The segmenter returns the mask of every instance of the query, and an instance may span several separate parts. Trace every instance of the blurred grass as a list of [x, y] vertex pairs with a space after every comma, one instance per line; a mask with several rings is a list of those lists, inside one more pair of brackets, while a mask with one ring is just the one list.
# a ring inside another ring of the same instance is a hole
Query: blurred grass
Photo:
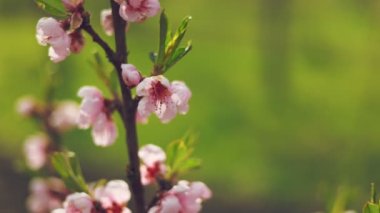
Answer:
[[[242, 212], [247, 212], [256, 206], [262, 206], [261, 212], [277, 212], [284, 207], [295, 212], [315, 211], [323, 209], [331, 196], [342, 183], [356, 191], [349, 195], [349, 206], [358, 210], [366, 198], [370, 182], [379, 180], [380, 172], [377, 168], [380, 134], [379, 128], [380, 108], [379, 38], [380, 5], [376, 0], [322, 1], [284, 0], [280, 2], [273, 0], [239, 1], [162, 1], [174, 27], [183, 16], [191, 14], [193, 18], [187, 38], [193, 40], [194, 51], [168, 73], [170, 79], [184, 80], [192, 90], [191, 110], [187, 116], [180, 116], [168, 125], [162, 125], [153, 117], [147, 126], [139, 126], [140, 143], [155, 143], [164, 146], [170, 141], [180, 137], [190, 128], [200, 135], [196, 155], [204, 160], [203, 168], [187, 177], [206, 181], [215, 192], [215, 200], [209, 203], [214, 209], [221, 200], [225, 205], [240, 206]], [[0, 4], [1, 17], [0, 24], [0, 84], [2, 112], [0, 116], [0, 154], [10, 159], [21, 158], [20, 148], [25, 137], [36, 132], [33, 123], [19, 118], [14, 112], [14, 102], [23, 94], [42, 94], [47, 55], [47, 49], [38, 45], [34, 39], [36, 21], [43, 15], [29, 3], [16, 9], [11, 2], [2, 0]], [[78, 131], [66, 135], [66, 145], [78, 153], [90, 179], [102, 176], [113, 177], [122, 177], [126, 159], [122, 133], [116, 145], [106, 149], [93, 147], [89, 132]], [[69, 98], [79, 100], [75, 95], [80, 86], [90, 84], [102, 87], [94, 72], [87, 63], [94, 49], [99, 49], [87, 38], [87, 44], [82, 55], [74, 55], [58, 66], [62, 79], [60, 88], [57, 92], [57, 99]], [[129, 32], [130, 61], [147, 75], [152, 67], [146, 54], [157, 47], [158, 17], [142, 25], [132, 25]], [[99, 15], [94, 13], [92, 19], [96, 28], [100, 30], [98, 23]], [[106, 6], [106, 1], [93, 6], [94, 12]]]

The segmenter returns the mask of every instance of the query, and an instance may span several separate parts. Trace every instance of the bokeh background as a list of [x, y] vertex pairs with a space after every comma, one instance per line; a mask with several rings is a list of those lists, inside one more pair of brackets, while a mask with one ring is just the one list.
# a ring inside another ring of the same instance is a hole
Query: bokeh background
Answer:
[[[168, 78], [184, 80], [193, 91], [189, 116], [179, 116], [168, 125], [163, 125], [154, 117], [148, 125], [139, 126], [140, 143], [155, 143], [164, 146], [169, 142], [183, 136], [189, 129], [198, 134], [199, 138], [195, 154], [204, 160], [202, 169], [183, 178], [206, 181], [214, 191], [214, 198], [205, 205], [204, 212], [312, 212], [329, 209], [337, 195], [343, 196], [348, 208], [360, 211], [362, 204], [367, 200], [371, 181], [380, 184], [380, 69], [380, 2], [376, 0], [251, 0], [247, 1], [209, 0], [162, 0], [174, 28], [185, 15], [191, 14], [193, 18], [186, 39], [192, 39], [194, 46], [192, 53], [168, 72]], [[29, 0], [22, 1], [0, 0], [0, 192], [0, 212], [24, 212], [24, 202], [27, 192], [27, 178], [14, 170], [15, 161], [22, 159], [22, 145], [25, 138], [39, 130], [34, 122], [20, 118], [15, 112], [15, 102], [19, 97], [29, 94], [42, 98], [47, 79], [47, 48], [39, 46], [35, 39], [35, 26], [39, 18], [45, 15]], [[78, 153], [88, 181], [102, 177], [113, 178], [123, 177], [126, 159], [124, 142], [120, 139], [113, 147], [104, 149], [95, 147], [88, 131], [77, 130], [64, 136], [66, 146]], [[75, 93], [81, 85], [94, 85], [104, 88], [89, 64], [92, 52], [100, 49], [87, 38], [87, 44], [82, 54], [70, 56], [65, 62], [53, 67], [58, 70], [59, 87], [55, 94], [56, 100], [71, 99], [79, 101]], [[146, 74], [150, 72], [151, 64], [147, 56], [149, 52], [156, 49], [158, 41], [158, 16], [140, 25], [134, 24], [130, 27], [128, 41], [130, 52], [130, 61]], [[112, 43], [112, 39], [106, 37], [99, 26], [99, 10], [108, 7], [108, 1], [87, 1], [87, 6], [93, 11], [92, 22], [103, 38]]]

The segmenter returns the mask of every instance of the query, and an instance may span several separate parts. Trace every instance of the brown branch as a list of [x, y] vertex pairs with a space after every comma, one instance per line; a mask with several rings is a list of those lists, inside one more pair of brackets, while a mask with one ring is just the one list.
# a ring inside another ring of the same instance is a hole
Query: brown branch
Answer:
[[102, 47], [102, 48], [105, 52], [108, 59], [115, 67], [118, 66], [119, 62], [117, 61], [115, 53], [111, 48], [98, 34], [93, 28], [90, 24], [89, 15], [86, 15], [86, 13], [83, 17], [83, 22], [81, 26], [81, 30], [82, 29], [88, 33], [92, 38], [95, 43]]
[[126, 129], [126, 143], [128, 148], [129, 165], [127, 169], [127, 176], [130, 183], [133, 195], [135, 206], [136, 213], [142, 213], [146, 212], [145, 210], [144, 191], [141, 181], [141, 176], [139, 168], [138, 147], [138, 142], [135, 116], [136, 116], [137, 105], [138, 101], [134, 100], [132, 97], [130, 89], [124, 84], [121, 73], [122, 73], [121, 66], [122, 63], [127, 63], [127, 49], [126, 36], [125, 31], [127, 23], [120, 17], [119, 12], [119, 6], [114, 0], [110, 0], [112, 11], [115, 36], [116, 55], [115, 56], [118, 62], [115, 66], [116, 70], [117, 70], [123, 99], [123, 106], [122, 116], [124, 125]]

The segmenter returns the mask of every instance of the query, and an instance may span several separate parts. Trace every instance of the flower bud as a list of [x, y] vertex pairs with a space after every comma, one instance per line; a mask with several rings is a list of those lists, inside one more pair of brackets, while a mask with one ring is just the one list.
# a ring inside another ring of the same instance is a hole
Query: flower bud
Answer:
[[113, 23], [112, 10], [110, 9], [105, 9], [101, 11], [101, 24], [103, 28], [104, 32], [105, 30], [106, 35], [110, 36], [113, 35], [114, 31]]
[[19, 114], [26, 117], [27, 116], [31, 116], [35, 110], [36, 108], [37, 103], [36, 102], [32, 97], [23, 97], [17, 102], [16, 109]]
[[71, 12], [76, 10], [77, 8], [83, 4], [84, 0], [62, 0], [62, 2], [66, 9]]
[[140, 83], [141, 79], [142, 79], [141, 75], [134, 65], [130, 64], [123, 64], [121, 65], [122, 71], [122, 77], [125, 84], [130, 87], [133, 87]]
[[38, 170], [40, 169], [47, 163], [48, 159], [48, 150], [49, 142], [46, 136], [42, 135], [35, 135], [26, 139], [24, 146], [24, 152], [26, 160], [26, 163], [30, 169], [34, 170]]

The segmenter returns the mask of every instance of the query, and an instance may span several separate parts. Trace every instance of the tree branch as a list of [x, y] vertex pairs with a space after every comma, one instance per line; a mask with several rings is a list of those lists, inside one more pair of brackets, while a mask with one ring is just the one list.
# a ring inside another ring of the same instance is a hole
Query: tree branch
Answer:
[[83, 22], [81, 28], [82, 29], [88, 33], [92, 38], [95, 43], [102, 47], [102, 48], [105, 52], [108, 59], [115, 67], [119, 64], [120, 64], [116, 59], [114, 51], [110, 48], [110, 47], [96, 32], [92, 27], [90, 24], [89, 18], [88, 16], [84, 16], [83, 18]]
[[124, 84], [122, 77], [121, 63], [127, 63], [127, 49], [126, 36], [125, 31], [127, 23], [120, 17], [119, 12], [119, 5], [114, 0], [110, 0], [112, 11], [115, 36], [116, 56], [117, 62], [120, 62], [115, 65], [116, 71], [117, 69], [123, 100], [123, 106], [122, 116], [124, 125], [126, 129], [126, 142], [128, 149], [129, 165], [127, 169], [127, 176], [130, 183], [133, 195], [135, 206], [136, 213], [144, 213], [145, 211], [144, 190], [141, 181], [141, 176], [139, 168], [138, 147], [138, 142], [136, 124], [136, 118], [135, 120], [138, 100], [137, 101], [132, 98], [130, 89]]

